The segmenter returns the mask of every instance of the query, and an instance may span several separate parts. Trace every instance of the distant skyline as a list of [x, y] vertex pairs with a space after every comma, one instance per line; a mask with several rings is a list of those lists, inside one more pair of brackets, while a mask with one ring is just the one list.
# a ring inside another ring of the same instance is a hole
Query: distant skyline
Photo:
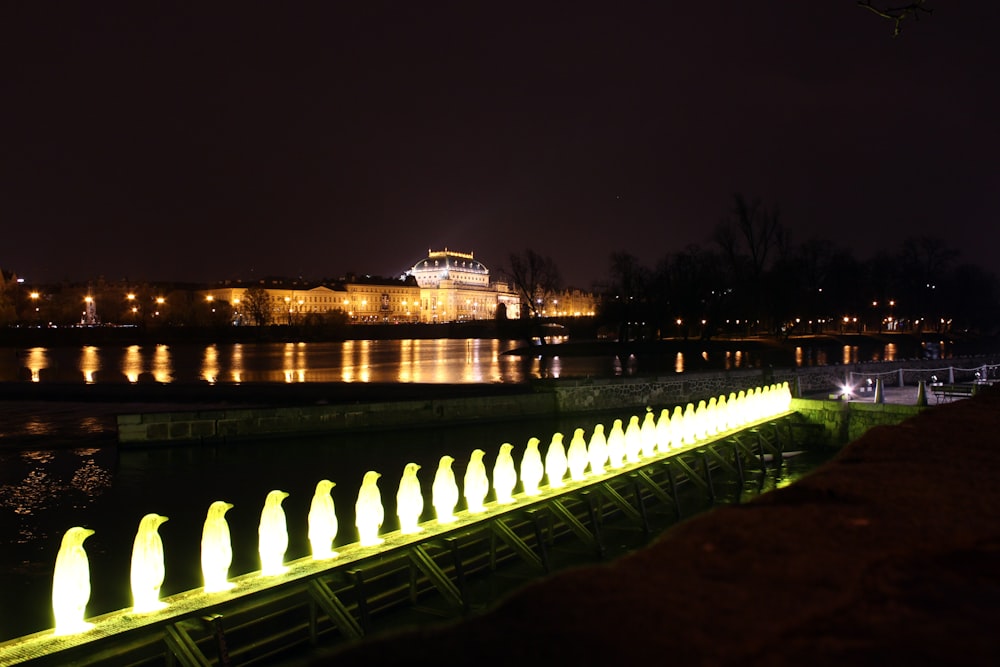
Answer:
[[994, 199], [1000, 189], [996, 29], [1000, 8], [994, 3], [929, 2], [934, 11], [892, 38], [892, 25], [848, 1], [709, 4], [665, 1], [661, 3], [377, 2], [354, 3], [67, 3], [7, 2], [0, 9], [4, 146], [0, 167], [0, 266], [35, 282], [88, 279], [210, 282], [277, 275], [317, 279], [350, 273], [399, 276], [433, 248], [471, 252], [497, 274], [511, 253], [529, 248], [554, 259], [568, 285], [585, 289], [607, 276], [612, 251], [629, 251], [647, 266], [692, 244], [710, 248], [712, 228], [729, 215], [735, 192], [777, 207], [794, 240], [830, 239], [865, 260], [879, 250], [896, 251], [905, 237], [937, 236], [962, 253], [960, 259], [1000, 275], [1000, 232]]

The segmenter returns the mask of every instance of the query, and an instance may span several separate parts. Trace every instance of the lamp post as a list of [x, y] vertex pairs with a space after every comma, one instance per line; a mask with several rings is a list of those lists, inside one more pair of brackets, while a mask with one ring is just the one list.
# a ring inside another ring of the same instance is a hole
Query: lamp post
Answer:
[[39, 313], [38, 300], [40, 297], [40, 293], [36, 291], [33, 291], [28, 295], [31, 300], [34, 313], [34, 320], [37, 326], [40, 318]]

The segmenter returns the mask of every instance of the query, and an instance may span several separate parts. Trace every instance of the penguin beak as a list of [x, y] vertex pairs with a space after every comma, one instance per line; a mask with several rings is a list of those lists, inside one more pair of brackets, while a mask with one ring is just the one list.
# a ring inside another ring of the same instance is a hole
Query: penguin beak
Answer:
[[157, 521], [158, 525], [161, 525], [169, 520], [169, 517], [163, 516], [159, 516]]

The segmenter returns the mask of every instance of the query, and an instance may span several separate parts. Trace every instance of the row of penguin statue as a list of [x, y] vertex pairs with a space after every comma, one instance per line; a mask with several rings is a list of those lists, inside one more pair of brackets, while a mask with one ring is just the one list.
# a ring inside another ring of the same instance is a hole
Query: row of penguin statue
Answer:
[[[668, 455], [714, 435], [788, 411], [791, 396], [787, 383], [722, 396], [660, 412], [659, 418], [648, 407], [643, 420], [633, 415], [626, 426], [617, 418], [608, 432], [598, 423], [588, 438], [583, 428], [576, 428], [567, 447], [561, 433], [554, 433], [543, 457], [539, 438], [529, 438], [518, 465], [514, 461], [512, 444], [502, 443], [493, 465], [491, 483], [482, 449], [473, 450], [464, 473], [462, 490], [468, 515], [486, 512], [491, 487], [496, 506], [513, 503], [518, 482], [525, 498], [541, 495], [543, 479], [550, 491], [637, 464], [652, 457]], [[77, 525], [65, 533], [55, 562], [52, 595], [56, 635], [76, 634], [92, 626], [84, 620], [90, 595], [89, 562], [83, 543], [95, 531]], [[151, 512], [141, 519], [133, 545], [130, 578], [134, 613], [154, 612], [167, 606], [159, 597], [164, 577], [163, 545], [157, 529], [169, 518]], [[226, 513], [234, 505], [217, 499], [208, 508], [201, 539], [201, 564], [206, 594], [227, 590], [235, 586], [228, 578], [233, 552]], [[268, 492], [259, 521], [259, 552], [262, 576], [281, 575], [289, 569], [284, 563], [288, 542], [286, 518], [281, 502], [290, 494], [279, 489]], [[336, 483], [324, 478], [317, 483], [308, 513], [308, 537], [314, 561], [337, 557], [333, 547], [340, 528], [331, 492]], [[378, 482], [382, 474], [370, 470], [364, 475], [354, 508], [359, 547], [375, 547], [384, 541], [378, 534], [384, 521], [384, 508]], [[420, 533], [425, 504], [418, 475], [421, 465], [406, 463], [395, 496], [400, 534]], [[440, 457], [431, 488], [431, 502], [438, 525], [457, 521], [460, 495], [451, 455]]]

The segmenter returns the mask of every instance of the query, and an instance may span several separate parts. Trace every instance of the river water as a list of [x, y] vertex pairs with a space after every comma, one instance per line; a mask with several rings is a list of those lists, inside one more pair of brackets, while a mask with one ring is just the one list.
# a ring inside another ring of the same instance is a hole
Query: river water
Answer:
[[955, 346], [949, 343], [915, 344], [911, 339], [898, 342], [870, 341], [857, 344], [838, 344], [827, 341], [793, 344], [781, 349], [761, 349], [740, 341], [680, 352], [665, 359], [567, 355], [504, 355], [523, 344], [522, 340], [496, 339], [408, 339], [400, 340], [354, 340], [334, 342], [118, 345], [62, 347], [0, 347], [0, 382], [35, 381], [102, 383], [107, 382], [210, 383], [303, 382], [442, 383], [520, 383], [533, 378], [612, 377], [654, 371], [724, 370], [765, 366], [808, 366], [923, 357], [949, 357]]

